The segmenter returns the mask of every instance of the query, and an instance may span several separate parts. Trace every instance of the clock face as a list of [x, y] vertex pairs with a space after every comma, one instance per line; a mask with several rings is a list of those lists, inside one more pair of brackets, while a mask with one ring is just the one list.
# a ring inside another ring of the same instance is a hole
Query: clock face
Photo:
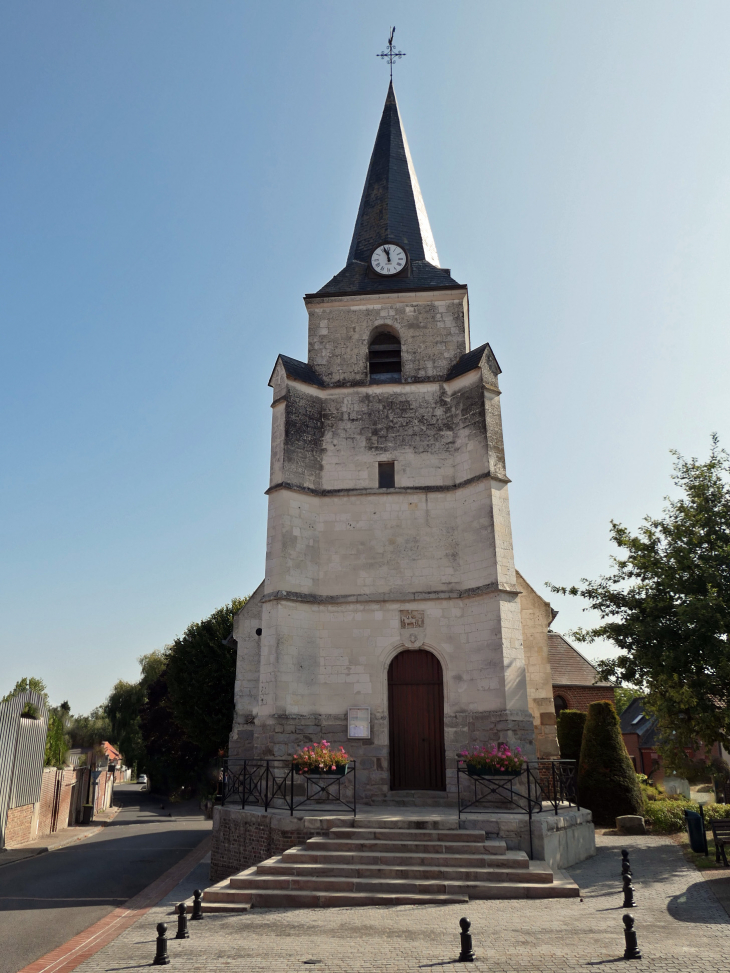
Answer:
[[407, 258], [404, 250], [400, 247], [394, 244], [384, 244], [375, 249], [371, 256], [371, 265], [374, 271], [379, 274], [385, 276], [396, 274], [403, 270], [406, 265]]

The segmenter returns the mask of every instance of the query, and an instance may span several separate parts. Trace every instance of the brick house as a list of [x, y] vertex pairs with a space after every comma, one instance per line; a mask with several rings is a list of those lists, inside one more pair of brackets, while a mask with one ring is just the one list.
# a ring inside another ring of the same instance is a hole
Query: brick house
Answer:
[[560, 634], [550, 631], [548, 635], [548, 650], [552, 681], [553, 696], [556, 716], [564, 709], [571, 709], [586, 712], [590, 703], [603, 700], [609, 700], [615, 703], [614, 689], [611, 683], [600, 679], [598, 671], [591, 663]]

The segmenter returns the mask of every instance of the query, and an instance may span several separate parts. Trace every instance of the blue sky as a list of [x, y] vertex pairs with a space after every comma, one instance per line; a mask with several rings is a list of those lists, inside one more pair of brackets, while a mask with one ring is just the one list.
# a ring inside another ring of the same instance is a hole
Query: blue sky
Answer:
[[[180, 0], [105, 2], [36, 0], [3, 5], [0, 40], [0, 321], [3, 354], [0, 404], [0, 692], [29, 673], [46, 679], [54, 703], [68, 698], [77, 713], [102, 702], [117, 678], [136, 679], [138, 655], [160, 647], [231, 597], [251, 592], [263, 577], [270, 421], [268, 378], [278, 352], [306, 358], [306, 316], [301, 298], [343, 267], [387, 84], [387, 69], [377, 58], [392, 22], [405, 57], [395, 69], [396, 92], [442, 263], [469, 286], [473, 345], [489, 340], [503, 369], [502, 402], [517, 565], [535, 588], [597, 575], [608, 566], [610, 518], [635, 528], [645, 513], [657, 514], [670, 487], [671, 449], [705, 457], [712, 430], [730, 445], [730, 164], [730, 6], [725, 2], [411, 2]], [[553, 597], [563, 632], [588, 620], [576, 602]]]

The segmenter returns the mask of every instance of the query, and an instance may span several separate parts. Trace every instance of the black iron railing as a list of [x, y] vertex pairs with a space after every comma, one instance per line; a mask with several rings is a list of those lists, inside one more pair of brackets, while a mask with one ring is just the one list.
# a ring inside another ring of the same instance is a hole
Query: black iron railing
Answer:
[[341, 806], [357, 814], [356, 784], [356, 760], [349, 762], [343, 774], [315, 774], [297, 773], [291, 760], [279, 759], [249, 759], [232, 763], [226, 758], [223, 762], [220, 774], [218, 801], [223, 804], [233, 801], [239, 802], [243, 810], [247, 806], [261, 807], [266, 811], [270, 809], [289, 810], [291, 815], [300, 807], [319, 805], [323, 807]]
[[457, 764], [457, 794], [459, 819], [465, 815], [485, 813], [520, 813], [529, 815], [530, 849], [530, 858], [533, 858], [531, 818], [535, 814], [542, 813], [550, 805], [557, 816], [560, 809], [577, 806], [576, 785], [576, 762], [567, 760], [537, 760], [532, 765], [525, 763], [521, 771], [510, 774], [480, 775], [468, 771], [460, 757]]

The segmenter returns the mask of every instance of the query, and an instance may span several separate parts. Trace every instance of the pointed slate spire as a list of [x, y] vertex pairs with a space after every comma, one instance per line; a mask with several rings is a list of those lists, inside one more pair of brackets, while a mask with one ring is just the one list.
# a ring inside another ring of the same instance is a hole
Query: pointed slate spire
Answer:
[[438, 255], [399, 112], [393, 86], [391, 80], [371, 158], [348, 257], [348, 263], [354, 260], [367, 261], [373, 249], [384, 241], [399, 243], [407, 249], [412, 260], [426, 260], [434, 266], [439, 266]]
[[[449, 271], [440, 267], [437, 251], [400, 116], [391, 80], [369, 165], [346, 266], [319, 290], [318, 294], [354, 294], [362, 292], [445, 288], [460, 286], [451, 276]], [[408, 277], [377, 278], [367, 272], [371, 252], [384, 241], [401, 244], [411, 257]]]

